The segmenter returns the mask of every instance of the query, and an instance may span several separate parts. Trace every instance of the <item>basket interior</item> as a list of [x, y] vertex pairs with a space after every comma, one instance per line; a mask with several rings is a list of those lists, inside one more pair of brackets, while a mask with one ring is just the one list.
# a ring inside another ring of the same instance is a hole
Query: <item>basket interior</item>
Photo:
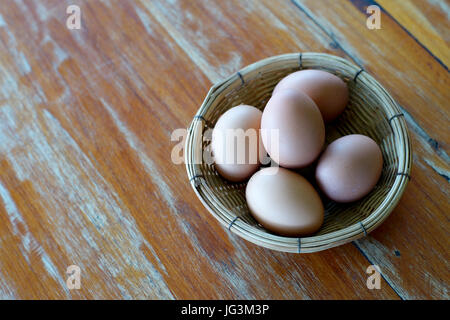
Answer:
[[[248, 104], [263, 110], [276, 84], [285, 76], [301, 69], [321, 69], [332, 73], [343, 79], [348, 85], [350, 94], [349, 103], [344, 112], [335, 122], [326, 126], [326, 142], [325, 146], [342, 136], [355, 133], [367, 135], [376, 141], [382, 150], [384, 163], [381, 177], [376, 186], [369, 195], [358, 201], [347, 204], [340, 204], [330, 200], [321, 195], [325, 209], [325, 219], [322, 227], [314, 236], [322, 235], [342, 229], [361, 221], [370, 215], [382, 202], [393, 185], [397, 175], [398, 159], [398, 151], [395, 146], [395, 138], [388, 120], [389, 116], [382, 106], [382, 102], [374, 90], [361, 79], [355, 82], [354, 73], [343, 71], [339, 68], [312, 59], [305, 62], [299, 67], [294, 65], [283, 67], [258, 69], [257, 72], [249, 72], [245, 77], [245, 82], [240, 78], [236, 78], [233, 83], [228, 85], [226, 90], [220, 90], [203, 115], [209, 128], [213, 128], [217, 120], [225, 111], [239, 104]], [[242, 183], [231, 183], [224, 179], [218, 174], [213, 165], [202, 163], [199, 169], [205, 180], [208, 193], [214, 202], [218, 203], [229, 211], [230, 217], [238, 216], [248, 224], [261, 230], [269, 233], [253, 219], [246, 204], [245, 195], [246, 182]], [[298, 171], [316, 187], [314, 179], [314, 165]], [[203, 141], [202, 149], [209, 148], [210, 141]]]

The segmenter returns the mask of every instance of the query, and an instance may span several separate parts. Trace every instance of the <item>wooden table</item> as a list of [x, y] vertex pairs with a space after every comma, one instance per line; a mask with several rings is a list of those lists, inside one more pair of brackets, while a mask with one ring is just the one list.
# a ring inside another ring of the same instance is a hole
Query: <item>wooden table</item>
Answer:
[[[0, 1], [0, 298], [29, 299], [242, 299], [448, 299], [449, 277], [449, 99], [449, 2], [445, 0], [350, 0], [247, 0], [243, 1], [173, 0], [132, 1], [84, 0]], [[397, 208], [380, 227], [362, 240], [315, 254], [287, 254], [258, 247], [227, 231], [203, 207], [190, 187], [184, 164], [172, 164], [171, 151], [178, 141], [171, 141], [171, 133], [178, 128], [186, 128], [212, 84], [253, 62], [277, 54], [306, 51], [336, 54], [359, 64], [381, 82], [400, 104], [408, 124], [414, 149], [412, 178]], [[368, 265], [379, 265], [382, 276], [381, 288], [371, 290], [366, 286]], [[366, 25], [368, 4], [381, 7], [381, 29], [369, 29]], [[73, 4], [81, 9], [81, 29], [68, 29], [66, 8]], [[80, 267], [81, 289], [69, 289], [66, 282], [70, 264]]]

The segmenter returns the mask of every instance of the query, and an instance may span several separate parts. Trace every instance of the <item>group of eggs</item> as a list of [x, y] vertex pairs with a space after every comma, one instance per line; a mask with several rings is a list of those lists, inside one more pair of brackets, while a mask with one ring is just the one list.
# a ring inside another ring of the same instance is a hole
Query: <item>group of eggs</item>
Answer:
[[[312, 184], [299, 173], [297, 169], [308, 167], [315, 167], [315, 183], [325, 196], [334, 201], [343, 203], [359, 200], [370, 192], [376, 184], [381, 175], [383, 160], [381, 150], [375, 141], [365, 135], [355, 134], [344, 136], [334, 141], [324, 149], [325, 137], [325, 125], [336, 119], [343, 111], [348, 103], [349, 91], [346, 83], [335, 75], [325, 71], [309, 69], [295, 72], [288, 75], [277, 84], [263, 112], [253, 106], [241, 105], [231, 108], [220, 117], [214, 127], [211, 146], [217, 171], [225, 179], [235, 182], [241, 182], [249, 179], [246, 188], [246, 200], [251, 214], [266, 229], [276, 234], [293, 237], [307, 236], [316, 232], [322, 226], [324, 218], [324, 207], [320, 196]], [[244, 139], [218, 139], [218, 133], [237, 129], [245, 131], [251, 129], [260, 132], [277, 132], [277, 143], [267, 134], [258, 134], [257, 148], [250, 148]], [[258, 158], [253, 162], [247, 161], [241, 162], [225, 160], [228, 150], [245, 150], [245, 159]], [[279, 166], [265, 167], [260, 170], [261, 160], [267, 153]]]

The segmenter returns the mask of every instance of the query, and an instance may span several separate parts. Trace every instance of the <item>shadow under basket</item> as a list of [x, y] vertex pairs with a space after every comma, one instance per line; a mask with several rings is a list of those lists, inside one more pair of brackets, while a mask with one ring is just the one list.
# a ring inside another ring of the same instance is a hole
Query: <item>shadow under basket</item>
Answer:
[[[189, 181], [200, 200], [213, 216], [228, 229], [252, 243], [268, 248], [280, 251], [302, 253], [316, 252], [347, 243], [366, 235], [382, 223], [398, 203], [410, 177], [411, 160], [412, 156], [410, 141], [405, 120], [396, 102], [378, 82], [366, 72], [343, 58], [321, 53], [293, 53], [271, 57], [249, 65], [222, 82], [212, 87], [190, 125], [185, 149], [186, 165]], [[341, 204], [324, 199], [325, 215], [324, 222], [320, 230], [311, 236], [299, 238], [279, 236], [271, 233], [258, 224], [250, 213], [246, 203], [245, 194], [246, 183], [231, 183], [221, 177], [212, 165], [202, 157], [209, 151], [208, 129], [213, 129], [219, 117], [230, 108], [240, 104], [248, 104], [263, 110], [276, 84], [285, 76], [300, 69], [321, 69], [337, 75], [347, 83], [350, 94], [349, 102], [343, 114], [332, 124], [326, 126], [326, 145], [342, 136], [357, 133], [367, 135], [376, 141], [382, 150], [384, 162], [381, 176], [375, 188], [361, 200], [348, 204]]]

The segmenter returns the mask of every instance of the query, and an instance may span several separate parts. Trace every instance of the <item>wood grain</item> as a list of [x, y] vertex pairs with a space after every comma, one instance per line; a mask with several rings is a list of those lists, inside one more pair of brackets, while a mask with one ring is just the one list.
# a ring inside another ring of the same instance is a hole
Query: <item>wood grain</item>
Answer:
[[[292, 299], [355, 299], [448, 298], [448, 236], [448, 189], [447, 126], [448, 76], [444, 68], [394, 21], [383, 15], [389, 39], [367, 33], [363, 13], [352, 3], [343, 1], [344, 7], [331, 14], [330, 6], [311, 1], [303, 3], [263, 1], [65, 1], [9, 1], [0, 8], [0, 246], [0, 298], [31, 299], [210, 299], [253, 298]], [[295, 255], [271, 251], [253, 245], [223, 229], [197, 200], [188, 183], [184, 166], [172, 164], [170, 155], [175, 143], [169, 139], [173, 130], [186, 127], [212, 84], [250, 63], [271, 55], [298, 51], [323, 51], [358, 60], [386, 86], [402, 105], [411, 128], [415, 150], [415, 166], [412, 180], [399, 206], [388, 220], [367, 239], [315, 254]], [[80, 5], [82, 13], [82, 30], [70, 30], [65, 27], [68, 4]], [[366, 268], [373, 263], [379, 264], [384, 277], [380, 290], [368, 290]], [[81, 290], [68, 290], [66, 268], [73, 263], [81, 267]], [[385, 43], [402, 39], [408, 51], [408, 59]], [[368, 49], [358, 36], [377, 41]], [[324, 20], [337, 26], [331, 37]], [[349, 26], [357, 31], [355, 36], [343, 31]], [[401, 70], [390, 74], [386, 71], [394, 65]], [[418, 61], [427, 67], [417, 68]]]
[[405, 1], [399, 0], [376, 0], [382, 7], [387, 12], [413, 36], [420, 43], [447, 67], [450, 65], [450, 49], [449, 51], [450, 38], [448, 31], [450, 27], [450, 5], [448, 1], [444, 0], [409, 0]]

